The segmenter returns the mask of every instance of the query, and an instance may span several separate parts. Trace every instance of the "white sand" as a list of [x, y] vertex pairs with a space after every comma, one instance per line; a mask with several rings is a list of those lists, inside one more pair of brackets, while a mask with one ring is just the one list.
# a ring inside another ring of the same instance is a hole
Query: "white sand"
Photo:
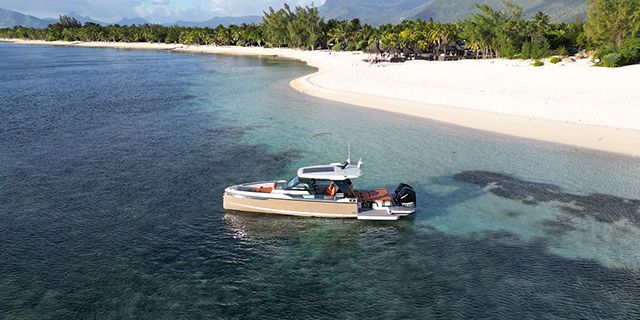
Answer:
[[192, 46], [139, 43], [54, 42], [13, 40], [20, 43], [139, 49], [157, 49], [220, 54], [276, 56], [303, 60], [320, 71], [291, 81], [292, 87], [307, 94], [341, 102], [433, 119], [467, 127], [522, 137], [636, 156], [640, 156], [640, 92], [639, 88], [640, 65], [614, 69], [592, 67], [588, 60], [568, 61], [553, 65], [547, 62], [544, 67], [532, 67], [530, 61], [498, 60], [472, 60], [445, 62], [411, 61], [400, 64], [383, 63], [374, 66], [362, 61], [368, 54], [345, 52], [329, 54], [325, 51], [309, 51], [238, 47]]

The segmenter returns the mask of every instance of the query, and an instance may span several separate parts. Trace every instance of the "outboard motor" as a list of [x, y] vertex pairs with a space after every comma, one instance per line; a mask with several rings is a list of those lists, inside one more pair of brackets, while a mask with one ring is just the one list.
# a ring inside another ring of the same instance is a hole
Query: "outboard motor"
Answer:
[[412, 187], [407, 184], [402, 183], [394, 190], [394, 201], [397, 206], [400, 206], [414, 208], [416, 207], [416, 194]]

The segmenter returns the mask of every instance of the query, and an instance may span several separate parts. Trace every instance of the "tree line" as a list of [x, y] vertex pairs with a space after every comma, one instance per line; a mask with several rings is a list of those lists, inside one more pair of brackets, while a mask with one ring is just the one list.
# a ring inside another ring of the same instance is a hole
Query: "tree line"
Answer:
[[539, 12], [532, 17], [525, 17], [521, 8], [509, 1], [504, 1], [502, 8], [498, 9], [482, 4], [477, 4], [477, 11], [469, 18], [452, 23], [418, 20], [406, 20], [397, 24], [386, 24], [376, 27], [363, 23], [358, 19], [347, 21], [331, 19], [325, 21], [315, 7], [290, 7], [286, 5], [277, 11], [270, 7], [259, 24], [223, 25], [213, 28], [201, 27], [164, 26], [153, 24], [124, 26], [118, 25], [104, 26], [89, 22], [82, 25], [73, 17], [61, 16], [59, 21], [44, 29], [19, 27], [0, 29], [0, 37], [48, 40], [131, 42], [146, 42], [193, 45], [217, 45], [283, 47], [311, 50], [324, 49], [353, 51], [366, 50], [375, 44], [382, 48], [408, 48], [438, 54], [445, 50], [447, 45], [454, 42], [479, 57], [529, 58], [537, 59], [554, 55], [573, 54], [581, 50], [593, 50], [600, 64], [606, 66], [617, 66], [640, 62], [640, 0], [587, 0], [588, 14], [586, 21], [562, 22], [553, 22], [547, 14]]

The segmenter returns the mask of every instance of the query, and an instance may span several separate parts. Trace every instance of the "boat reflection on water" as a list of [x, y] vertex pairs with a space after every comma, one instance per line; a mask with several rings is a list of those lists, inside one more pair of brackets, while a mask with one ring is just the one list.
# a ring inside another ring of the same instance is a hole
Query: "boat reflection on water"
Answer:
[[403, 223], [371, 222], [364, 224], [356, 220], [344, 219], [337, 220], [333, 219], [308, 219], [297, 217], [274, 215], [266, 215], [258, 213], [227, 211], [223, 217], [226, 225], [227, 233], [230, 237], [241, 240], [262, 239], [275, 239], [279, 238], [286, 239], [313, 236], [325, 237], [337, 240], [356, 240], [360, 237], [381, 236], [396, 236], [400, 230], [406, 229], [413, 224], [412, 220], [407, 220]]

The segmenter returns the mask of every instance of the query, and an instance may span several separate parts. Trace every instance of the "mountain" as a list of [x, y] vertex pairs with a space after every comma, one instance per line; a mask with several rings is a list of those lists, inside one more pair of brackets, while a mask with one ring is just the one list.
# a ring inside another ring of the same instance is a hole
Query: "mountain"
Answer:
[[[344, 20], [359, 18], [363, 22], [378, 25], [385, 23], [397, 23], [407, 19], [433, 19], [439, 21], [455, 21], [459, 19], [466, 18], [476, 12], [476, 2], [484, 3], [494, 8], [502, 8], [502, 0], [326, 0], [319, 9], [322, 16], [328, 19], [334, 18]], [[525, 15], [532, 15], [539, 11], [546, 12], [554, 21], [570, 21], [586, 16], [585, 0], [513, 0], [514, 3], [523, 7]], [[0, 9], [0, 27], [11, 27], [17, 25], [39, 28], [46, 28], [49, 24], [54, 23], [57, 19], [43, 19], [13, 11]], [[243, 23], [258, 23], [262, 20], [262, 16], [249, 15], [237, 17], [215, 17], [209, 20], [200, 22], [184, 21], [163, 24], [167, 26], [173, 25], [195, 27], [215, 27], [221, 24], [227, 26], [232, 24], [239, 25]], [[122, 19], [114, 24], [125, 25], [135, 24], [140, 25], [150, 22], [140, 17]], [[67, 15], [76, 18], [80, 23], [92, 22], [104, 25], [110, 24], [71, 12]]]
[[216, 27], [221, 24], [225, 26], [232, 25], [239, 25], [243, 23], [248, 23], [246, 24], [254, 23], [258, 23], [262, 20], [262, 16], [258, 16], [248, 15], [250, 16], [228, 17], [215, 17], [209, 20], [200, 22], [182, 21], [177, 21], [173, 23], [164, 24], [169, 26], [174, 25], [192, 27]]
[[57, 21], [56, 19], [43, 19], [28, 15], [25, 15], [15, 11], [0, 9], [0, 27], [3, 28], [16, 26], [20, 25], [25, 27], [42, 28], [46, 28], [48, 25]]
[[[84, 23], [90, 22], [102, 25], [107, 25], [109, 24], [98, 20], [93, 19], [87, 16], [82, 16], [78, 14], [75, 12], [70, 12], [66, 15], [75, 19], [82, 24], [86, 24]], [[55, 19], [56, 21], [59, 19]]]
[[[502, 8], [502, 0], [327, 0], [320, 8], [320, 14], [327, 18], [347, 19], [359, 18], [364, 22], [376, 25], [387, 23], [398, 23], [405, 19], [433, 19], [439, 21], [455, 21], [459, 19], [466, 18], [476, 12], [476, 3], [484, 3], [494, 8]], [[532, 15], [539, 11], [547, 13], [555, 21], [569, 21], [586, 16], [585, 0], [513, 0], [515, 4], [523, 7], [525, 15]]]
[[409, 19], [416, 15], [418, 7], [425, 4], [425, 0], [332, 0], [327, 0], [319, 9], [321, 15], [329, 19], [333, 18], [341, 20], [349, 20], [358, 17], [361, 21], [376, 25], [387, 23], [394, 23], [399, 22], [405, 19]]
[[[59, 19], [49, 18], [39, 18], [14, 11], [6, 10], [0, 8], [0, 28], [9, 27], [20, 25], [26, 27], [41, 28], [45, 28], [50, 24], [57, 22]], [[216, 27], [221, 24], [226, 26], [234, 24], [239, 25], [243, 23], [258, 23], [262, 20], [262, 16], [248, 15], [249, 16], [227, 17], [215, 17], [209, 20], [200, 22], [186, 21], [177, 21], [173, 23], [165, 23], [164, 26], [169, 26], [206, 27]], [[113, 24], [124, 25], [134, 25], [153, 24], [142, 17], [124, 18], [114, 23], [109, 23], [94, 19], [90, 17], [80, 15], [75, 12], [70, 12], [66, 15], [74, 18], [83, 24], [90, 22], [105, 26]]]
[[139, 17], [128, 18], [124, 18], [112, 24], [125, 25], [134, 25], [132, 24], [139, 25], [150, 24], [152, 23], [143, 18], [138, 16]]

